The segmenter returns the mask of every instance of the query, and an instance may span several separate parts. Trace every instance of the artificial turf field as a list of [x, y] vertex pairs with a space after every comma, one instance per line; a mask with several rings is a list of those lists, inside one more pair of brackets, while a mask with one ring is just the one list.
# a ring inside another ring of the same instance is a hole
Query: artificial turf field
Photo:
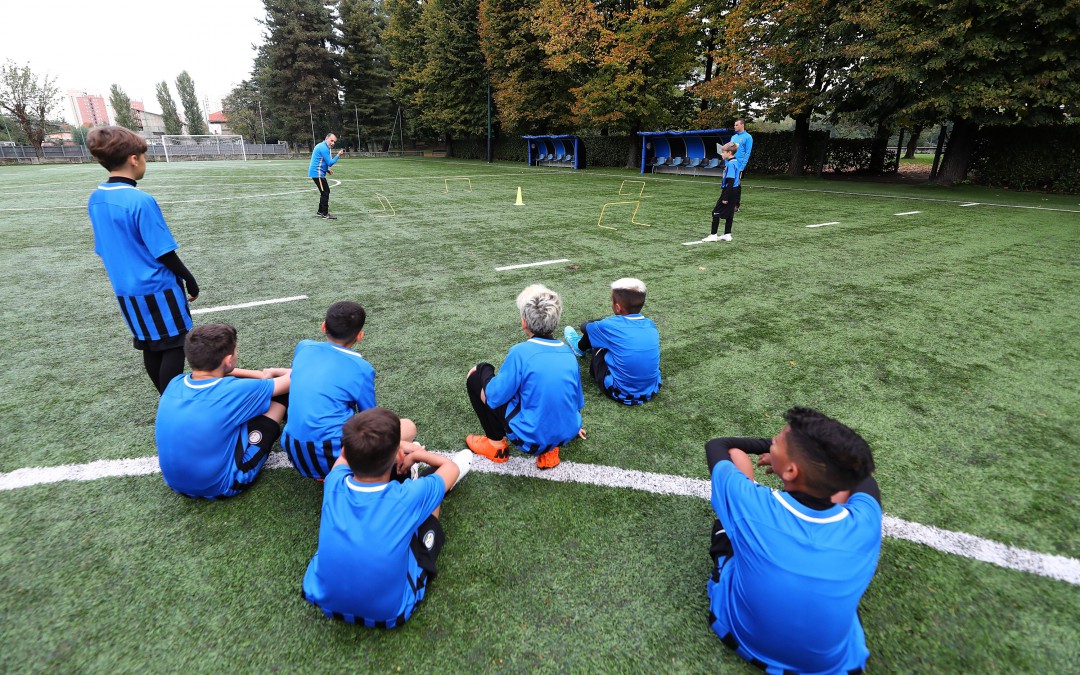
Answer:
[[[442, 515], [448, 538], [428, 600], [401, 630], [368, 630], [327, 620], [299, 596], [300, 580], [317, 541], [321, 486], [288, 468], [267, 468], [252, 491], [232, 500], [204, 503], [177, 496], [153, 473], [10, 487], [31, 468], [153, 457], [156, 396], [124, 326], [92, 239], [84, 203], [106, 172], [96, 165], [0, 167], [0, 567], [0, 672], [348, 671], [757, 672], [725, 649], [706, 625], [710, 506], [701, 497], [658, 493], [657, 483], [707, 479], [703, 443], [719, 435], [772, 436], [790, 405], [814, 406], [859, 430], [874, 448], [886, 515], [1056, 557], [1073, 581], [1009, 569], [887, 535], [877, 574], [860, 606], [875, 672], [1070, 671], [1080, 663], [1080, 588], [1077, 584], [1080, 385], [1080, 198], [970, 188], [939, 188], [747, 177], [732, 243], [684, 244], [706, 236], [717, 181], [603, 169], [571, 172], [448, 160], [346, 158], [335, 167], [330, 222], [314, 217], [317, 196], [303, 161], [152, 163], [141, 187], [156, 197], [202, 292], [193, 310], [305, 295], [307, 299], [197, 315], [196, 324], [226, 320], [239, 328], [241, 368], [288, 365], [298, 340], [317, 337], [326, 306], [339, 299], [358, 299], [370, 312], [360, 352], [376, 367], [379, 403], [415, 420], [429, 449], [458, 450], [478, 427], [464, 392], [464, 373], [479, 360], [498, 363], [521, 335], [513, 298], [528, 283], [544, 283], [564, 296], [564, 324], [610, 314], [608, 284], [621, 276], [640, 276], [650, 287], [645, 312], [660, 326], [664, 389], [645, 407], [625, 408], [602, 397], [586, 376], [585, 441], [572, 442], [548, 478], [577, 469], [606, 481], [607, 467], [660, 474], [634, 489], [475, 471], [447, 498]], [[502, 271], [496, 267], [563, 259], [564, 263]]]

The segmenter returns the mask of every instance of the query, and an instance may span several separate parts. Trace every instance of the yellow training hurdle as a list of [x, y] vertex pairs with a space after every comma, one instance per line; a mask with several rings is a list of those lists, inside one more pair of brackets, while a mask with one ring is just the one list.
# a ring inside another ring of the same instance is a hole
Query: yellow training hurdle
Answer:
[[629, 192], [624, 192], [624, 189], [627, 184], [640, 185], [640, 188], [637, 196], [642, 198], [646, 185], [645, 181], [628, 180], [624, 180], [620, 186], [619, 192], [619, 196], [633, 196], [632, 190]]
[[467, 181], [468, 193], [473, 191], [470, 178], [465, 177], [463, 178], [448, 178], [444, 179], [444, 193], [449, 193], [449, 181]]
[[[375, 217], [390, 217], [396, 215], [396, 211], [387, 198], [383, 195], [379, 193], [375, 193], [380, 203], [380, 212], [375, 215]], [[387, 213], [388, 209], [390, 213]]]
[[636, 221], [636, 216], [641, 204], [641, 200], [636, 200], [634, 201], [612, 202], [603, 205], [600, 216], [598, 220], [598, 226], [605, 229], [617, 230], [618, 228], [610, 226], [606, 226], [602, 224], [603, 217], [606, 211], [607, 207], [617, 205], [633, 205], [635, 206], [630, 223], [648, 227], [652, 226], [648, 224]]

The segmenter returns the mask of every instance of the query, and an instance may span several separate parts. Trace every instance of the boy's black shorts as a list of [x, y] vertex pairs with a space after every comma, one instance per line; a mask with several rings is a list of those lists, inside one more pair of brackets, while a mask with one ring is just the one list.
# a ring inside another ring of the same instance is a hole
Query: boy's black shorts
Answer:
[[437, 576], [436, 560], [445, 542], [445, 535], [442, 527], [437, 517], [431, 515], [421, 524], [413, 538], [410, 545], [412, 552], [418, 563], [425, 573], [420, 580], [419, 586], [426, 585], [427, 581]]

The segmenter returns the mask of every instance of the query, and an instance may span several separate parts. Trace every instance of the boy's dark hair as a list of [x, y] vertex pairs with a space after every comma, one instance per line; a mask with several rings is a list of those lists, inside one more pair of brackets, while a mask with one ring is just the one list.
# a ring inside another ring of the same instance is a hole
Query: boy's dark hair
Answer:
[[801, 407], [793, 407], [784, 414], [789, 426], [788, 447], [794, 451], [807, 486], [818, 496], [829, 496], [837, 492], [851, 489], [875, 470], [871, 449], [865, 440], [849, 427], [815, 410]]
[[345, 423], [342, 429], [342, 451], [349, 466], [356, 475], [363, 477], [377, 477], [382, 475], [394, 465], [401, 436], [401, 419], [393, 412], [385, 408], [375, 407], [356, 414]]
[[366, 319], [366, 313], [363, 307], [358, 303], [350, 301], [341, 301], [333, 304], [328, 308], [325, 319], [327, 335], [338, 341], [354, 340], [359, 332], [363, 329]]
[[89, 151], [105, 169], [111, 171], [121, 166], [133, 155], [141, 155], [146, 153], [148, 148], [146, 141], [136, 133], [126, 128], [118, 126], [106, 126], [93, 128], [86, 137], [86, 146]]
[[235, 352], [237, 345], [237, 330], [229, 324], [204, 324], [196, 327], [187, 334], [184, 345], [184, 354], [189, 364], [193, 370], [212, 371], [220, 366], [224, 358]]
[[630, 314], [636, 314], [640, 312], [645, 303], [646, 294], [638, 291], [627, 289], [613, 289], [612, 294], [613, 300], [620, 305]]

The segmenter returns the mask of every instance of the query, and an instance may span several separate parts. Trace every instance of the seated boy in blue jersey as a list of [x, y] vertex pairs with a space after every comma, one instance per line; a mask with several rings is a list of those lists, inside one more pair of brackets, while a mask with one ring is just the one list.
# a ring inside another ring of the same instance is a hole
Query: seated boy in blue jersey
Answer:
[[614, 315], [605, 319], [585, 322], [579, 334], [571, 325], [564, 329], [564, 339], [578, 357], [592, 350], [590, 373], [603, 392], [613, 399], [628, 405], [641, 404], [651, 399], [661, 388], [659, 333], [655, 323], [640, 313], [646, 298], [645, 283], [635, 278], [623, 278], [611, 283], [611, 302]]
[[[811, 409], [795, 407], [786, 412], [787, 426], [773, 438], [717, 438], [705, 444], [712, 484], [711, 503], [716, 514], [711, 549], [714, 565], [709, 583], [710, 625], [729, 649], [769, 673], [856, 673], [864, 670], [869, 653], [856, 609], [875, 572], [882, 539], [882, 511], [871, 449], [858, 434], [839, 422]], [[754, 467], [747, 453], [759, 454], [758, 465], [780, 477], [784, 490], [772, 490], [754, 482]]]
[[[306, 600], [322, 609], [326, 616], [371, 627], [395, 628], [406, 622], [423, 599], [429, 582], [437, 575], [435, 563], [446, 538], [438, 519], [439, 507], [445, 495], [468, 471], [472, 455], [466, 449], [451, 458], [429, 452], [413, 443], [401, 462], [399, 455], [401, 420], [392, 412], [383, 408], [372, 408], [354, 415], [343, 427], [343, 450], [325, 482], [317, 551], [309, 563], [301, 587]], [[414, 462], [423, 462], [435, 468], [434, 473], [414, 480], [392, 481], [392, 471], [407, 471]]]
[[[353, 347], [363, 339], [366, 312], [360, 304], [350, 301], [341, 301], [330, 306], [321, 327], [328, 341], [303, 340], [296, 346], [292, 364], [289, 415], [283, 433], [282, 443], [293, 464], [302, 475], [318, 479], [324, 479], [340, 455], [342, 425], [356, 413], [376, 406], [373, 367]], [[402, 444], [415, 441], [417, 430], [411, 419], [402, 419]]]
[[235, 496], [251, 486], [262, 468], [273, 444], [280, 435], [280, 424], [286, 412], [290, 375], [288, 368], [270, 368], [260, 371], [237, 369], [237, 331], [228, 324], [199, 325], [187, 335], [184, 352], [193, 371], [188, 375], [179, 375], [168, 384], [159, 402], [155, 430], [160, 465], [165, 482], [176, 492], [191, 497], [214, 499]]
[[521, 328], [529, 339], [512, 347], [496, 375], [494, 365], [483, 362], [472, 368], [467, 375], [467, 392], [485, 434], [467, 435], [466, 442], [469, 449], [495, 462], [506, 462], [509, 458], [509, 441], [523, 451], [536, 457], [537, 466], [542, 469], [554, 468], [559, 462], [559, 447], [568, 443], [576, 437], [585, 438], [581, 414], [584, 400], [577, 361], [569, 347], [552, 335], [560, 320], [562, 309], [560, 296], [539, 284], [529, 286], [518, 295], [516, 303], [520, 313]]
[[143, 353], [144, 368], [160, 394], [172, 379], [183, 372], [185, 334], [193, 326], [188, 304], [196, 299], [200, 291], [196, 280], [177, 255], [178, 244], [169, 230], [156, 200], [135, 187], [145, 174], [147, 144], [142, 137], [123, 127], [108, 126], [91, 129], [86, 140], [87, 149], [109, 173], [109, 179], [94, 191], [87, 202], [94, 236], [94, 251], [101, 257], [124, 319], [133, 337], [134, 347]]

